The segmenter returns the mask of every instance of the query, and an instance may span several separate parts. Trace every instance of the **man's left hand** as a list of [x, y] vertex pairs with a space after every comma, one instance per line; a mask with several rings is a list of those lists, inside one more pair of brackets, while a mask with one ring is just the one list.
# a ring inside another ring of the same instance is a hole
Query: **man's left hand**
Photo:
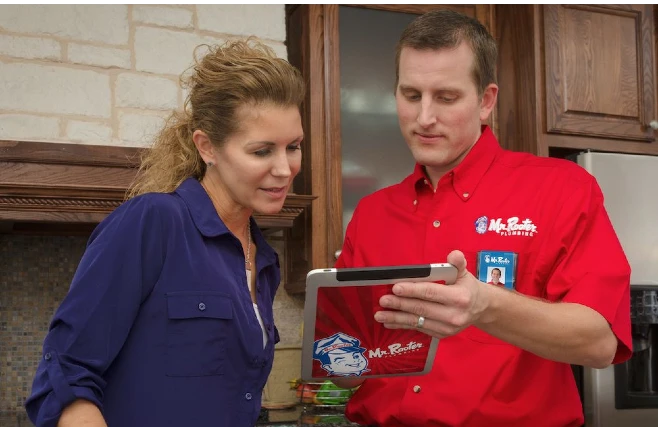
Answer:
[[[394, 295], [386, 295], [380, 298], [380, 305], [388, 310], [375, 312], [375, 320], [381, 323], [386, 327], [392, 329], [418, 329], [430, 335], [441, 338], [453, 335], [480, 320], [488, 306], [489, 292], [488, 285], [477, 280], [466, 268], [466, 260], [462, 252], [455, 250], [448, 255], [447, 262], [455, 266], [458, 270], [457, 278], [454, 284], [446, 285], [429, 282], [401, 282], [394, 285], [393, 290]], [[418, 328], [418, 323], [421, 316], [425, 319], [422, 327]]]

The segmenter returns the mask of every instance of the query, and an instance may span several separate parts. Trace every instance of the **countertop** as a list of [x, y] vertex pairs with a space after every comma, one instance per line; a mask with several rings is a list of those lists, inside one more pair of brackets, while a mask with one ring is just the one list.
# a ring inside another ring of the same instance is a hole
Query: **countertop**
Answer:
[[[306, 427], [315, 426], [351, 427], [359, 425], [350, 422], [344, 417], [343, 412], [344, 408], [340, 407], [321, 407], [300, 404], [295, 407], [288, 409], [280, 409], [274, 410], [262, 409], [257, 425], [260, 427]], [[0, 413], [0, 427], [33, 427], [25, 412], [10, 412], [8, 413]]]
[[303, 427], [318, 426], [349, 427], [358, 426], [358, 424], [352, 423], [344, 417], [344, 406], [321, 406], [300, 404], [290, 409], [262, 409], [257, 426], [266, 427], [272, 426], [285, 427]]

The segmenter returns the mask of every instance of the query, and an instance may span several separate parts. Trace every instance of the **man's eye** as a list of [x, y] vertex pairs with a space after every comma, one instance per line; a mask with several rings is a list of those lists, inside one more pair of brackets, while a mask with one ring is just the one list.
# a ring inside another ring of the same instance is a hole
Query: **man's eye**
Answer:
[[416, 101], [421, 99], [420, 95], [414, 94], [416, 95], [407, 95], [406, 98], [411, 101]]

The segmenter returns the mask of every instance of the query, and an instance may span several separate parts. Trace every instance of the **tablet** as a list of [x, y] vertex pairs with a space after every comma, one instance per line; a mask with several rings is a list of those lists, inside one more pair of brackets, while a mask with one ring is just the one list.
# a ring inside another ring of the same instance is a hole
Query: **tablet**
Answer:
[[306, 381], [325, 380], [330, 378], [363, 377], [367, 378], [426, 374], [431, 370], [439, 340], [414, 329], [388, 329], [374, 319], [374, 313], [383, 309], [379, 304], [380, 296], [392, 293], [392, 285], [399, 282], [436, 282], [438, 286], [455, 283], [458, 270], [449, 263], [400, 266], [312, 270], [307, 274], [302, 347], [302, 379]]

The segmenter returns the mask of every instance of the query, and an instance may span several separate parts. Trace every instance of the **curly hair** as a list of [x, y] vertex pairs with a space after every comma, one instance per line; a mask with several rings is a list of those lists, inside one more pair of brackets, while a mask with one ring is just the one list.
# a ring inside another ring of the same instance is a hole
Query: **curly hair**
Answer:
[[[270, 104], [283, 107], [300, 106], [305, 96], [305, 86], [301, 73], [284, 59], [277, 58], [272, 49], [254, 38], [233, 40], [219, 46], [200, 45], [194, 50], [195, 64], [180, 76], [181, 85], [189, 91], [182, 111], [173, 112], [149, 149], [144, 151], [137, 175], [127, 192], [127, 198], [150, 192], [172, 192], [187, 178], [194, 177], [200, 180], [205, 175], [206, 167], [192, 140], [192, 134], [197, 129], [205, 132], [215, 146], [220, 147], [227, 139], [238, 131], [241, 123], [236, 116], [239, 108], [246, 105]], [[197, 55], [200, 48], [207, 48], [208, 52], [200, 60]]]

